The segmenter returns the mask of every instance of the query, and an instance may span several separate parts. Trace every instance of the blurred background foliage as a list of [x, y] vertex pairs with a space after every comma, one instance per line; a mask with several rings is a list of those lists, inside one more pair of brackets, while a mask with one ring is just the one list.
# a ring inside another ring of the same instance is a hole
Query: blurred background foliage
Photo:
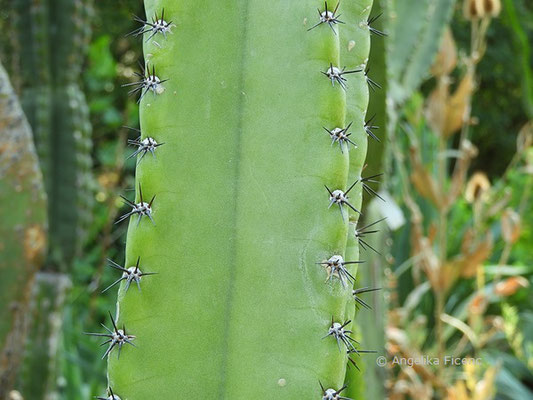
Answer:
[[[66, 298], [59, 303], [60, 311], [56, 317], [61, 325], [61, 333], [50, 340], [57, 346], [57, 351], [49, 355], [48, 365], [23, 365], [21, 369], [22, 381], [34, 381], [23, 395], [28, 399], [85, 399], [104, 394], [106, 389], [106, 363], [95, 349], [95, 341], [81, 333], [87, 331], [99, 331], [101, 322], [105, 320], [108, 311], [115, 307], [116, 299], [110, 292], [103, 296], [100, 291], [118, 278], [106, 265], [107, 258], [123, 264], [126, 225], [114, 225], [117, 213], [123, 205], [117, 194], [133, 188], [134, 180], [133, 176], [135, 161], [125, 162], [126, 158], [134, 150], [126, 146], [128, 135], [134, 136], [125, 126], [138, 128], [138, 109], [136, 103], [121, 86], [132, 79], [134, 71], [138, 70], [137, 60], [142, 59], [142, 39], [124, 35], [139, 27], [132, 19], [133, 14], [144, 15], [142, 2], [135, 0], [119, 0], [110, 2], [97, 1], [93, 3], [94, 13], [91, 19], [92, 38], [89, 46], [87, 59], [83, 63], [82, 83], [90, 112], [93, 144], [92, 156], [94, 177], [96, 182], [92, 220], [84, 248], [69, 267], [70, 288], [65, 292]], [[2, 40], [2, 61], [10, 72], [11, 80], [21, 92], [16, 68], [17, 56], [16, 44], [11, 36]], [[1, 25], [4, 30], [14, 29], [16, 1], [2, 0], [0, 4]], [[53, 382], [49, 382], [48, 374], [54, 376]], [[18, 388], [25, 386], [19, 378]], [[41, 392], [39, 384], [45, 387]]]
[[[506, 399], [524, 400], [533, 398], [533, 296], [531, 290], [533, 267], [533, 209], [531, 199], [533, 117], [528, 78], [533, 61], [529, 46], [533, 41], [533, 3], [528, 0], [504, 0], [500, 14], [492, 18], [482, 39], [482, 53], [472, 66], [473, 25], [472, 18], [465, 18], [464, 1], [457, 0], [452, 14], [448, 42], [455, 50], [441, 48], [438, 60], [449, 60], [449, 71], [428, 73], [420, 87], [397, 107], [397, 123], [385, 130], [384, 97], [380, 115], [381, 135], [387, 144], [384, 154], [370, 153], [369, 161], [372, 171], [385, 170], [387, 174], [383, 188], [407, 221], [400, 227], [389, 232], [382, 248], [380, 285], [383, 289], [387, 356], [415, 354], [446, 354], [481, 357], [484, 364], [474, 367], [420, 368], [390, 365], [386, 373], [368, 374], [375, 369], [372, 358], [368, 357], [364, 378], [366, 387], [383, 386], [391, 399], [423, 399], [442, 398], [462, 400]], [[108, 311], [116, 306], [112, 292], [102, 296], [99, 292], [118, 278], [106, 265], [107, 257], [120, 264], [124, 262], [125, 225], [113, 225], [122, 203], [117, 196], [133, 188], [134, 161], [125, 159], [133, 150], [125, 145], [135, 135], [123, 126], [138, 127], [138, 112], [136, 103], [121, 86], [132, 78], [142, 51], [142, 39], [124, 35], [138, 27], [131, 14], [145, 15], [139, 0], [94, 1], [92, 36], [82, 74], [82, 84], [89, 107], [93, 141], [92, 160], [95, 181], [93, 218], [84, 248], [69, 270], [71, 285], [60, 305], [61, 330], [55, 359], [56, 377], [47, 389], [57, 399], [81, 400], [105, 394], [106, 366], [95, 349], [96, 341], [80, 333], [98, 331]], [[442, 133], [428, 114], [428, 102], [444, 75], [452, 93], [470, 71], [474, 79], [465, 102], [472, 107], [466, 121], [459, 114], [460, 129], [466, 129], [467, 136], [453, 132], [441, 140]], [[470, 152], [453, 202], [447, 206], [444, 215], [439, 200], [423, 189], [425, 183], [443, 195], [454, 185], [455, 158], [461, 151]], [[17, 89], [16, 46], [7, 35], [3, 35], [1, 59]], [[13, 26], [11, 0], [0, 0], [0, 26], [5, 33]], [[383, 58], [374, 51], [370, 63], [374, 76], [385, 77]], [[371, 111], [378, 112], [381, 106], [373, 101]], [[439, 235], [446, 236], [443, 251]], [[415, 205], [406, 204], [406, 194]], [[380, 81], [385, 89], [389, 82]]]
[[[521, 61], [521, 55], [516, 44], [516, 33], [512, 25], [504, 1], [502, 13], [493, 20], [487, 33], [487, 43], [486, 52], [482, 60], [477, 67], [479, 79], [478, 86], [472, 108], [472, 113], [475, 117], [475, 129], [472, 129], [472, 140], [479, 149], [479, 154], [472, 164], [472, 170], [484, 170], [489, 177], [498, 177], [504, 170], [514, 154], [516, 147], [515, 142], [516, 134], [528, 120], [533, 117], [524, 106], [523, 98], [524, 94], [523, 84], [524, 70]], [[465, 51], [470, 43], [470, 22], [463, 17], [461, 8], [459, 3], [451, 28], [459, 49]], [[529, 43], [533, 43], [533, 3], [526, 0], [512, 0], [522, 28], [529, 36]], [[531, 53], [528, 62], [530, 69], [533, 61]], [[422, 90], [426, 89], [425, 85]]]
[[[385, 323], [387, 357], [419, 358], [424, 355], [441, 359], [446, 356], [482, 358], [481, 365], [400, 365], [389, 361], [385, 387], [389, 399], [533, 399], [533, 349], [531, 293], [533, 262], [531, 255], [533, 210], [531, 198], [533, 181], [531, 163], [533, 136], [531, 121], [531, 69], [533, 65], [529, 45], [533, 39], [533, 5], [529, 1], [464, 0], [457, 2], [448, 30], [444, 32], [434, 64], [418, 89], [408, 96], [397, 95], [404, 89], [405, 76], [394, 74], [396, 59], [388, 59], [389, 85], [392, 89], [387, 95], [388, 141], [383, 163], [386, 173], [386, 182], [382, 189], [391, 199], [383, 208], [383, 217], [395, 204], [403, 218], [389, 218], [389, 240], [380, 249], [385, 259], [383, 284], [388, 310]], [[398, 43], [405, 41], [405, 31], [394, 27], [403, 23], [395, 17], [403, 15], [400, 6], [408, 3], [391, 0], [388, 5], [392, 44], [397, 31], [403, 32]], [[381, 385], [375, 378], [368, 386]], [[420, 9], [420, 4], [411, 3], [412, 7]]]

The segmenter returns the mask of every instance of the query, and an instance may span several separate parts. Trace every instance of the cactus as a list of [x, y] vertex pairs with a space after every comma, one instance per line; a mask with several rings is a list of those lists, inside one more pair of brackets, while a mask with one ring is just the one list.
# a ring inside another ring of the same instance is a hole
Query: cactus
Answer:
[[17, 387], [27, 400], [44, 398], [49, 399], [58, 397], [52, 394], [57, 384], [58, 358], [62, 322], [62, 312], [67, 292], [71, 285], [70, 279], [65, 274], [46, 272], [41, 272], [36, 275], [32, 291], [29, 311], [32, 321], [25, 345], [24, 358], [19, 376], [19, 382]]
[[0, 398], [6, 398], [13, 382], [20, 359], [27, 317], [26, 312], [29, 290], [35, 273], [42, 259], [46, 243], [46, 201], [41, 174], [38, 167], [38, 162], [31, 136], [31, 130], [10, 84], [6, 73], [0, 64], [0, 124], [2, 141], [0, 145], [0, 322]]
[[[369, 146], [367, 153], [367, 157], [369, 161], [365, 169], [365, 173], [369, 175], [374, 175], [383, 172], [383, 159], [387, 141], [386, 135], [387, 129], [386, 106], [386, 96], [388, 88], [387, 75], [385, 57], [385, 46], [388, 39], [384, 40], [375, 36], [372, 43], [368, 66], [368, 74], [369, 78], [378, 83], [380, 87], [375, 87], [371, 88], [371, 94], [369, 104], [369, 109], [375, 117], [374, 122], [380, 127], [379, 131], [383, 139], [381, 146]], [[379, 1], [374, 1], [372, 14], [378, 15], [385, 9], [382, 5], [384, 0]], [[384, 24], [387, 19], [383, 16], [374, 23], [376, 28], [387, 32]]]
[[81, 246], [91, 219], [92, 202], [91, 175], [91, 129], [88, 120], [88, 107], [83, 93], [77, 85], [73, 84], [55, 89], [52, 99], [54, 123], [54, 135], [52, 147], [54, 154], [51, 178], [53, 185], [50, 198], [53, 203], [49, 206], [50, 234], [52, 261], [70, 263]]
[[16, 29], [18, 34], [22, 100], [23, 107], [33, 128], [36, 145], [49, 199], [50, 238], [49, 263], [64, 269], [69, 265], [82, 245], [91, 217], [92, 202], [91, 185], [91, 129], [85, 97], [79, 83], [84, 57], [87, 51], [90, 28], [91, 0], [18, 0], [13, 4], [17, 15]]
[[143, 25], [146, 72], [133, 90], [140, 93], [141, 140], [165, 143], [137, 162], [135, 201], [128, 200], [130, 221], [126, 249], [126, 270], [140, 260], [140, 271], [158, 274], [140, 281], [140, 290], [124, 281], [119, 289], [116, 322], [108, 349], [109, 388], [122, 399], [202, 397], [236, 399], [289, 399], [338, 398], [342, 396], [348, 349], [354, 346], [349, 336], [354, 307], [351, 290], [357, 264], [357, 248], [345, 253], [348, 237], [353, 236], [360, 209], [362, 184], [360, 175], [365, 156], [368, 132], [364, 125], [369, 91], [363, 72], [369, 52], [369, 18], [372, 0], [359, 0], [340, 2], [309, 0], [295, 2], [235, 1], [222, 7], [214, 2], [181, 0], [144, 1], [150, 24]]
[[[47, 270], [66, 273], [76, 254], [80, 249], [91, 220], [92, 203], [91, 172], [91, 129], [86, 101], [79, 81], [88, 43], [90, 27], [91, 0], [17, 0], [12, 2], [14, 25], [18, 44], [15, 48], [19, 56], [13, 58], [20, 63], [18, 70], [22, 104], [32, 127], [40, 165], [43, 172], [48, 200], [49, 237]], [[22, 371], [19, 382], [25, 398], [32, 399], [47, 398], [58, 389], [56, 375], [58, 368], [55, 358], [61, 337], [53, 323], [63, 311], [63, 294], [52, 289], [67, 291], [65, 286], [49, 287], [47, 279], [39, 279], [32, 294], [32, 302], [35, 306], [28, 337]], [[51, 317], [44, 311], [46, 304], [53, 305], [54, 312]], [[43, 341], [48, 346], [42, 347]]]
[[25, 113], [32, 128], [42, 173], [45, 180], [47, 192], [50, 197], [50, 187], [49, 176], [51, 168], [51, 141], [52, 119], [51, 106], [52, 84], [50, 61], [50, 47], [49, 43], [50, 27], [48, 19], [49, 11], [48, 2], [42, 0], [31, 2], [19, 0], [13, 3], [14, 13], [14, 27], [17, 34], [18, 71], [11, 71], [17, 74], [22, 87], [21, 100]]
[[387, 31], [391, 37], [387, 44], [387, 61], [389, 80], [389, 87], [388, 96], [395, 106], [399, 105], [409, 97], [427, 77], [432, 63], [439, 48], [440, 40], [445, 28], [451, 17], [456, 0], [422, 0], [414, 2], [409, 0], [387, 0], [387, 13], [388, 17]]
[[[365, 168], [365, 174], [371, 176], [383, 172], [383, 159], [387, 141], [385, 135], [387, 124], [385, 101], [388, 87], [385, 59], [385, 46], [389, 39], [384, 40], [374, 35], [372, 42], [368, 70], [368, 78], [378, 83], [379, 87], [372, 86], [369, 104], [369, 109], [375, 117], [373, 122], [380, 127], [382, 146], [370, 146], [367, 150], [367, 164]], [[385, 399], [384, 393], [385, 377], [378, 375], [384, 372], [383, 368], [379, 368], [373, 360], [368, 362], [363, 358], [355, 356], [354, 359], [359, 369], [352, 367], [347, 369], [345, 382], [348, 386], [345, 396], [355, 399], [363, 398], [374, 399]], [[366, 349], [375, 349], [380, 356], [384, 352], [384, 330], [385, 316], [382, 309], [377, 308], [375, 302], [383, 295], [378, 290], [373, 293], [363, 293], [359, 296], [373, 308], [371, 311], [360, 305], [355, 318], [359, 323], [356, 336]], [[349, 238], [348, 249], [355, 253], [361, 248], [361, 259], [365, 260], [367, 266], [358, 273], [356, 286], [360, 288], [368, 288], [372, 290], [381, 286], [379, 282], [383, 270], [382, 263], [383, 246], [384, 240], [376, 242], [376, 235], [364, 240], [380, 253], [379, 255], [369, 248], [364, 249], [353, 237]], [[374, 204], [382, 200], [366, 198], [364, 202], [365, 214], [359, 223], [358, 228], [374, 223], [380, 219], [379, 213], [374, 212]], [[388, 19], [383, 17], [374, 22], [374, 27], [389, 34], [389, 30], [385, 23]], [[382, 1], [374, 1], [372, 14], [379, 15], [384, 8]], [[372, 226], [372, 230], [379, 230], [379, 235], [384, 237], [383, 224]]]
[[[375, 349], [379, 356], [385, 356], [385, 324], [386, 312], [382, 297], [381, 289], [383, 285], [382, 271], [383, 257], [381, 252], [386, 249], [384, 244], [387, 238], [387, 231], [385, 222], [381, 218], [379, 199], [374, 199], [366, 205], [364, 222], [360, 221], [363, 226], [359, 227], [362, 242], [359, 247], [364, 249], [364, 258], [369, 267], [364, 269], [358, 276], [359, 293], [356, 295], [361, 299], [358, 303], [359, 309], [356, 319], [360, 322], [358, 336], [366, 348]], [[347, 396], [351, 398], [385, 399], [386, 370], [374, 362], [368, 363], [362, 363], [361, 371], [353, 368], [347, 370], [346, 379], [348, 386]]]

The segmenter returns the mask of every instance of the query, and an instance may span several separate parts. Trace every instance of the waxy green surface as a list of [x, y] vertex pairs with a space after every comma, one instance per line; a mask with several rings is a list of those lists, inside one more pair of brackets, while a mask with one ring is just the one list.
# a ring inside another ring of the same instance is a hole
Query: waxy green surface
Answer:
[[[142, 279], [142, 293], [132, 286], [127, 293], [120, 287], [117, 318], [135, 338], [136, 348], [125, 346], [118, 360], [114, 351], [109, 358], [109, 384], [123, 400], [156, 398], [257, 399], [320, 399], [319, 379], [326, 387], [341, 388], [345, 376], [346, 354], [339, 351], [333, 337], [325, 338], [332, 318], [343, 323], [353, 305], [350, 287], [343, 288], [337, 279], [325, 284], [326, 272], [318, 263], [336, 254], [344, 255], [348, 236], [348, 211], [343, 221], [337, 206], [328, 209], [329, 196], [325, 188], [346, 190], [362, 166], [367, 142], [362, 127], [369, 93], [362, 73], [347, 75], [347, 91], [321, 74], [331, 65], [356, 69], [368, 57], [368, 30], [365, 24], [372, 1], [344, 1], [339, 8], [344, 25], [336, 25], [337, 35], [325, 24], [307, 32], [318, 20], [317, 8], [324, 9], [323, 1], [288, 1], [238, 0], [222, 4], [206, 0], [145, 1], [148, 18], [164, 9], [166, 18], [176, 25], [166, 40], [160, 34], [145, 44], [145, 58], [164, 82], [165, 91], [159, 95], [148, 93], [140, 103], [142, 137], [150, 136], [165, 144], [157, 149], [155, 159], [148, 154], [137, 167], [136, 183], [141, 185], [145, 202], [156, 195], [153, 205], [154, 225], [145, 217], [137, 227], [137, 216], [130, 223], [127, 240], [127, 266], [132, 266], [140, 255], [142, 271], [159, 273]], [[345, 127], [352, 120], [357, 127], [351, 137], [360, 148], [341, 151], [322, 128]], [[360, 185], [350, 192], [350, 199], [356, 208], [360, 202]], [[346, 40], [355, 42], [350, 52]], [[349, 165], [357, 168], [349, 174]], [[337, 4], [329, 2], [329, 10]]]

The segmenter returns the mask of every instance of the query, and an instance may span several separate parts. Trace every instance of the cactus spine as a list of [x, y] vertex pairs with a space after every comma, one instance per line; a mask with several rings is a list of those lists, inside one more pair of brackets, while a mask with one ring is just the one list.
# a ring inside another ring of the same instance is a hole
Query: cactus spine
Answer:
[[17, 29], [20, 53], [21, 96], [24, 109], [33, 128], [36, 145], [49, 199], [50, 241], [50, 261], [64, 268], [70, 263], [82, 244], [91, 216], [92, 201], [91, 190], [91, 128], [88, 115], [88, 107], [79, 81], [90, 32], [91, 0], [15, 0], [14, 5], [17, 17]]
[[[369, 49], [369, 30], [366, 23], [372, 0], [344, 1], [339, 6], [343, 24], [325, 22], [310, 30], [325, 10], [321, 0], [278, 3], [259, 0], [237, 0], [223, 5], [210, 1], [173, 0], [145, 1], [146, 15], [158, 23], [164, 8], [165, 21], [173, 21], [172, 33], [145, 33], [145, 58], [163, 84], [155, 83], [140, 101], [142, 137], [166, 143], [137, 164], [137, 192], [127, 238], [126, 267], [134, 266], [139, 256], [141, 270], [159, 274], [141, 282], [142, 291], [120, 285], [116, 321], [135, 337], [134, 346], [124, 346], [119, 359], [114, 351], [108, 356], [109, 385], [121, 399], [188, 398], [191, 393], [200, 398], [248, 399], [318, 399], [325, 395], [318, 383], [338, 391], [343, 385], [347, 360], [346, 346], [338, 347], [334, 335], [327, 336], [332, 321], [342, 324], [353, 316], [351, 284], [344, 287], [336, 277], [325, 283], [329, 271], [319, 264], [339, 254], [347, 261], [357, 261], [357, 249], [345, 250], [358, 216], [345, 202], [332, 202], [324, 186], [345, 193], [360, 175], [365, 156], [367, 136], [363, 127], [368, 100], [368, 89], [363, 72], [351, 72], [365, 67]], [[323, 129], [346, 128], [351, 121], [352, 144], [330, 145], [332, 139]], [[358, 209], [361, 201], [361, 182], [348, 191], [350, 205]], [[345, 264], [349, 274], [355, 275], [355, 264]], [[154, 223], [147, 217], [147, 203], [155, 195], [149, 211]], [[328, 10], [332, 13], [338, 2], [327, 1]]]
[[2, 141], [0, 148], [0, 233], [0, 398], [4, 399], [11, 388], [21, 356], [26, 320], [26, 308], [28, 301], [28, 295], [34, 275], [42, 260], [46, 243], [46, 202], [41, 174], [39, 170], [37, 158], [31, 136], [31, 130], [25, 118], [17, 98], [13, 91], [6, 73], [0, 64], [0, 125], [2, 129]]

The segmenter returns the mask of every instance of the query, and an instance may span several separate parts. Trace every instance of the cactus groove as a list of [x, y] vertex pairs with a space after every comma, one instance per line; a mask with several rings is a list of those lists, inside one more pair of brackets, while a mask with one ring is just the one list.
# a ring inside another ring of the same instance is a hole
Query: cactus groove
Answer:
[[[119, 288], [116, 318], [118, 327], [126, 324], [137, 345], [124, 347], [120, 358], [108, 356], [108, 384], [121, 399], [177, 398], [238, 399], [317, 399], [342, 389], [347, 361], [346, 346], [327, 336], [333, 323], [343, 323], [353, 318], [352, 284], [345, 285], [338, 279], [327, 280], [329, 274], [321, 264], [335, 255], [344, 256], [346, 270], [354, 277], [358, 251], [346, 252], [348, 236], [353, 236], [358, 214], [342, 206], [343, 217], [336, 204], [329, 209], [330, 196], [324, 187], [345, 192], [360, 176], [365, 157], [367, 136], [363, 127], [369, 95], [364, 71], [369, 49], [368, 19], [372, 0], [341, 1], [337, 12], [343, 23], [322, 23], [312, 29], [326, 9], [322, 0], [288, 2], [236, 0], [223, 5], [209, 0], [145, 0], [146, 15], [151, 23], [173, 22], [169, 33], [144, 33], [144, 61], [155, 67], [158, 75], [168, 80], [156, 91], [147, 90], [140, 102], [141, 140], [149, 137], [165, 145], [158, 148], [156, 157], [146, 157], [137, 165], [135, 205], [140, 203], [140, 186], [144, 201], [155, 196], [150, 219], [131, 216], [128, 229], [125, 268], [133, 267], [140, 256], [143, 269], [158, 274], [142, 282], [142, 291], [126, 289], [124, 281]], [[353, 121], [350, 138], [358, 147], [343, 145], [342, 153], [323, 130], [347, 127]], [[349, 203], [360, 210], [362, 185], [358, 183], [349, 191]], [[324, 73], [333, 67], [352, 72], [333, 83]], [[337, 2], [328, 1], [327, 10], [335, 10]]]

